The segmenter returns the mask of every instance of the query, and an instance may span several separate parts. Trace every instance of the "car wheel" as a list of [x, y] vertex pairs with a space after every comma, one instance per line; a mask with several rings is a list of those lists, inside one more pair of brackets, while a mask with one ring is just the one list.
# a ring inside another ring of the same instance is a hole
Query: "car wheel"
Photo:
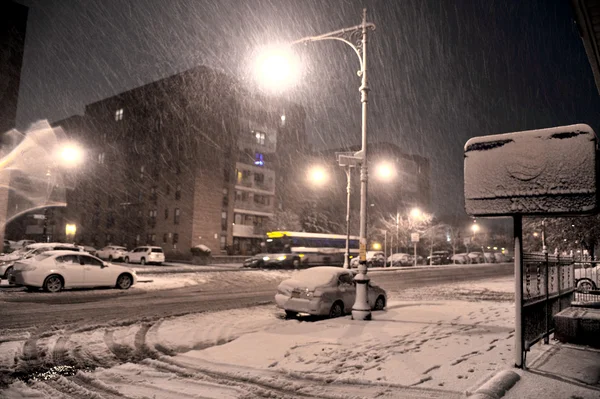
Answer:
[[8, 267], [7, 270], [6, 270], [3, 278], [5, 279], [9, 279], [10, 274], [12, 274], [13, 269], [12, 265], [11, 267]]
[[63, 282], [61, 277], [57, 275], [49, 275], [45, 280], [43, 286], [44, 290], [48, 292], [55, 293], [60, 291], [63, 287]]
[[293, 260], [292, 264], [295, 269], [298, 269], [299, 268], [301, 264], [300, 259], [297, 258]]
[[141, 258], [140, 263], [141, 265], [145, 265], [146, 263], [146, 262], [145, 258]]
[[286, 319], [293, 319], [297, 317], [297, 312], [292, 311], [288, 310], [285, 310]]
[[118, 277], [116, 285], [118, 288], [123, 290], [128, 289], [132, 286], [132, 279], [130, 275], [128, 274], [122, 274]]
[[129, 264], [129, 257], [125, 257], [124, 262], [125, 260], [125, 263]]
[[595, 284], [592, 280], [585, 278], [584, 279], [580, 279], [577, 283], [577, 288], [582, 292], [590, 292], [588, 291], [593, 290], [597, 289]]
[[376, 300], [374, 308], [374, 310], [383, 310], [385, 307], [385, 299], [383, 296], [379, 296]]
[[113, 258], [112, 255], [109, 255], [108, 260], [109, 262], [113, 262]]
[[340, 301], [336, 301], [332, 306], [330, 310], [329, 315], [330, 318], [334, 318], [343, 316], [343, 306], [341, 302]]

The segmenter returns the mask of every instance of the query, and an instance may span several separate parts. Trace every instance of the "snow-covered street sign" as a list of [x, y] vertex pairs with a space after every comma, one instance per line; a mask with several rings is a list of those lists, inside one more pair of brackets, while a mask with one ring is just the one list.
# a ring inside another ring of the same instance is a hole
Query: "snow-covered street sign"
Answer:
[[467, 214], [476, 216], [529, 215], [567, 215], [588, 214], [596, 212], [598, 205], [598, 194], [596, 186], [597, 172], [597, 138], [592, 128], [584, 124], [471, 138], [465, 145], [464, 177], [465, 206]]
[[416, 243], [420, 241], [420, 238], [419, 233], [411, 233], [411, 242]]

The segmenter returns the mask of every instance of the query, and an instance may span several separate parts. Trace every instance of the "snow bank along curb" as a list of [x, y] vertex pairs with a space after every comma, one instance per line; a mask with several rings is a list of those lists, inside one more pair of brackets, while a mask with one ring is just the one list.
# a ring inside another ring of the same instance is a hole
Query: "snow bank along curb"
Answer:
[[516, 372], [509, 370], [503, 370], [498, 373], [475, 391], [473, 395], [468, 397], [472, 399], [497, 399], [503, 397], [508, 390], [514, 386], [517, 381], [519, 381], [520, 377]]

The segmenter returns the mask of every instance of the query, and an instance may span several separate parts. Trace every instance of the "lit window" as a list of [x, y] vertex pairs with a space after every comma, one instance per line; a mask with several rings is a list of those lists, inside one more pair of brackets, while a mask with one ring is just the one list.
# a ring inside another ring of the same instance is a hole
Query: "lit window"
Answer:
[[115, 115], [115, 120], [118, 121], [122, 120], [123, 118], [123, 108], [116, 110]]
[[254, 131], [254, 135], [256, 142], [256, 144], [262, 145], [266, 144], [265, 143], [266, 134], [264, 132]]
[[180, 216], [180, 210], [179, 208], [175, 208], [174, 215], [174, 224], [179, 224]]
[[143, 179], [144, 177], [145, 167], [143, 164], [140, 168], [140, 179]]
[[264, 155], [261, 153], [257, 153], [256, 152], [255, 157], [254, 165], [259, 166], [264, 166]]
[[106, 153], [102, 152], [98, 154], [98, 161], [100, 164], [104, 164], [105, 160], [105, 154]]

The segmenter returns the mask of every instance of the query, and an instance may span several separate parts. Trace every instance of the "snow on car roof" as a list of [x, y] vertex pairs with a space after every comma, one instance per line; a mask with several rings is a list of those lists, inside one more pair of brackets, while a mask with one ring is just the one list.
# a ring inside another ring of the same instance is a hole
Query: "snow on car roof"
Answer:
[[315, 267], [303, 270], [293, 275], [292, 279], [307, 285], [307, 286], [314, 287], [326, 284], [330, 282], [335, 278], [342, 274], [351, 274], [351, 271], [338, 267], [324, 266], [322, 267]]

